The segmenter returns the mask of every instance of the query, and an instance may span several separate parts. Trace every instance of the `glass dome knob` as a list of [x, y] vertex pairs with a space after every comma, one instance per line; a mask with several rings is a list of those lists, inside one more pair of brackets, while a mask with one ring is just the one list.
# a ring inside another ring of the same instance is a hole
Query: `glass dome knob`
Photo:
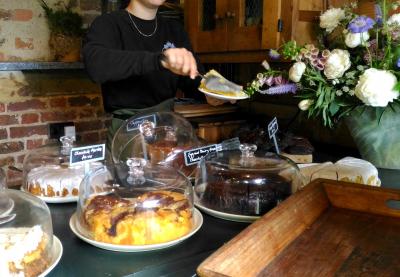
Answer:
[[59, 139], [62, 144], [61, 149], [61, 153], [64, 155], [68, 155], [73, 147], [73, 144], [75, 140], [75, 137], [73, 136], [63, 136]]
[[129, 168], [127, 180], [128, 183], [133, 185], [136, 184], [142, 184], [145, 182], [144, 173], [144, 167], [146, 166], [147, 162], [145, 159], [141, 158], [129, 158], [126, 163], [127, 164]]
[[242, 157], [254, 157], [254, 153], [257, 149], [257, 146], [254, 144], [240, 144], [239, 148], [242, 153]]

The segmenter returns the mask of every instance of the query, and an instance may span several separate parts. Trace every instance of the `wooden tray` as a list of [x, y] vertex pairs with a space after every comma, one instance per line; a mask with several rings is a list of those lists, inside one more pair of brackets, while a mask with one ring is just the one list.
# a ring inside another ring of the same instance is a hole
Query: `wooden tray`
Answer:
[[400, 201], [400, 190], [386, 189], [330, 180], [319, 179], [312, 182], [301, 191], [295, 194], [251, 225], [205, 260], [197, 269], [198, 275], [203, 276], [298, 276], [304, 277], [319, 276], [400, 276], [400, 210], [389, 208], [388, 201]]

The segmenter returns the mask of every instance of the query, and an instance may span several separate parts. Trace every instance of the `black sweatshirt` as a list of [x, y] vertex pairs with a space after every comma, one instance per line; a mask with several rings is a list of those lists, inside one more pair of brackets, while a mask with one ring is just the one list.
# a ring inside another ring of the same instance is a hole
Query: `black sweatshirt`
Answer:
[[[104, 108], [108, 112], [123, 108], [133, 108], [137, 109], [150, 107], [175, 96], [178, 87], [187, 92], [195, 91], [199, 83], [199, 77], [194, 81], [187, 77], [179, 76], [163, 68], [160, 64], [161, 51], [172, 47], [192, 49], [188, 36], [179, 22], [157, 16], [157, 30], [153, 36], [147, 37], [141, 35], [132, 22], [126, 10], [121, 10], [115, 12], [101, 15], [94, 20], [85, 38], [83, 48], [83, 57], [86, 68], [93, 81], [101, 84], [103, 97]], [[143, 20], [132, 15], [132, 19], [140, 31], [145, 34], [150, 34], [155, 30], [156, 20]], [[200, 73], [203, 68], [199, 68]]]

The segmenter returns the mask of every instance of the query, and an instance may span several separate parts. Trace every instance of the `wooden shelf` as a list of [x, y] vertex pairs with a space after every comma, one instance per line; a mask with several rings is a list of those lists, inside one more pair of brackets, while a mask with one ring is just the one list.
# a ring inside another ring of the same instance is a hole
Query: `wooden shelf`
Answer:
[[76, 69], [84, 69], [84, 64], [81, 62], [0, 62], [0, 71], [13, 71], [36, 70], [55, 70]]

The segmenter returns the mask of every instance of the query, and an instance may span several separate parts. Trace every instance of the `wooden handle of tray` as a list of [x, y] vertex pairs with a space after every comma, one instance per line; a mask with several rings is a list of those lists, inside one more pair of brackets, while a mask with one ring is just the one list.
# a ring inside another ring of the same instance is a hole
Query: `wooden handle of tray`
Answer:
[[331, 204], [336, 207], [358, 211], [388, 216], [400, 217], [400, 210], [388, 206], [388, 201], [392, 200], [396, 201], [400, 201], [400, 190], [391, 189], [376, 187], [344, 182], [336, 182], [333, 184], [328, 180], [324, 180], [323, 183], [326, 193]]

